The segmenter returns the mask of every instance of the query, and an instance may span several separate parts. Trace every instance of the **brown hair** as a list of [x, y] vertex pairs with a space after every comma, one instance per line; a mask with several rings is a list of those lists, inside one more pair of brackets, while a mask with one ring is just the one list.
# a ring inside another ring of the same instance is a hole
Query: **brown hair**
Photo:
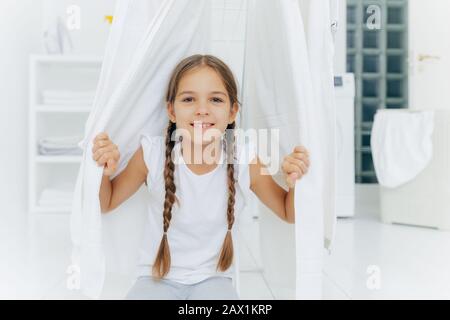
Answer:
[[[176, 124], [169, 120], [166, 135], [166, 145], [164, 174], [165, 186], [165, 197], [163, 213], [163, 228], [164, 232], [153, 267], [153, 275], [157, 278], [163, 278], [169, 271], [171, 263], [170, 253], [167, 235], [172, 215], [172, 209], [174, 202], [179, 200], [175, 197], [176, 187], [174, 181], [174, 173], [175, 167], [171, 155], [176, 142], [171, 138], [176, 129]], [[180, 81], [187, 72], [195, 68], [202, 67], [208, 67], [213, 69], [221, 77], [231, 102], [231, 108], [235, 103], [240, 104], [238, 100], [237, 86], [232, 72], [225, 63], [216, 57], [209, 55], [193, 55], [182, 60], [177, 66], [173, 72], [167, 89], [166, 100], [167, 103], [174, 103]], [[232, 263], [234, 254], [233, 249], [231, 230], [234, 223], [234, 208], [236, 191], [235, 186], [234, 159], [236, 152], [234, 131], [235, 127], [235, 122], [228, 125], [225, 135], [224, 145], [226, 152], [227, 161], [228, 193], [227, 215], [228, 229], [222, 247], [217, 267], [217, 270], [224, 271], [228, 269]]]

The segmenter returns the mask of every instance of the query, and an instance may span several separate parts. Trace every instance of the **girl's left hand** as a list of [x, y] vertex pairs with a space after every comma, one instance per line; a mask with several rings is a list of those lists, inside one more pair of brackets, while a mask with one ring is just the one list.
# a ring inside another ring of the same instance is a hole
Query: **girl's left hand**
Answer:
[[309, 156], [308, 152], [306, 148], [302, 146], [296, 146], [291, 154], [290, 154], [284, 158], [281, 168], [285, 175], [286, 181], [289, 188], [294, 188], [296, 180], [301, 178], [303, 176], [308, 172], [309, 164]]

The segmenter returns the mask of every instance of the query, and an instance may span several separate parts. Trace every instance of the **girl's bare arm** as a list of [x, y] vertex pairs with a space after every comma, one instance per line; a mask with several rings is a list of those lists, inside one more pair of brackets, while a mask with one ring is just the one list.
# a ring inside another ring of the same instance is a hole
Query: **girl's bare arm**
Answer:
[[143, 158], [143, 151], [141, 146], [131, 158], [126, 167], [121, 173], [112, 180], [107, 175], [103, 175], [99, 196], [100, 198], [101, 209], [102, 213], [107, 213], [115, 209], [134, 194], [146, 180], [148, 171]]
[[261, 201], [279, 217], [283, 220], [289, 223], [295, 223], [294, 197], [295, 193], [295, 181], [307, 173], [309, 165], [309, 158], [305, 147], [296, 147], [293, 153], [285, 157], [282, 166], [282, 170], [285, 175], [286, 182], [289, 188], [288, 191], [279, 186], [268, 172], [266, 166], [262, 163], [258, 157], [250, 165], [250, 169], [251, 189]]
[[104, 167], [102, 180], [99, 193], [101, 212], [106, 213], [116, 208], [122, 203], [135, 193], [146, 179], [148, 171], [144, 161], [142, 146], [137, 150], [128, 163], [126, 168], [112, 180], [110, 178], [117, 170], [120, 157], [118, 146], [113, 143], [106, 132], [102, 132], [97, 135], [93, 142], [94, 145], [92, 150], [93, 154], [93, 158], [97, 163], [98, 166]]
[[285, 200], [287, 192], [281, 187], [278, 184], [267, 171], [266, 167], [258, 157], [256, 163], [250, 165], [250, 169], [251, 189], [259, 199], [264, 204], [282, 220], [287, 221], [286, 216]]

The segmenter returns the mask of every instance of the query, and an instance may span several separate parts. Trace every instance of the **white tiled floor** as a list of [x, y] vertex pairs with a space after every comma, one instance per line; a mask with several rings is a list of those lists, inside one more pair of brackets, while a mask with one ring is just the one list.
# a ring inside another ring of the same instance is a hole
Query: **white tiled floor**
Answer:
[[[326, 255], [323, 276], [323, 299], [397, 299], [428, 298], [450, 299], [450, 232], [415, 227], [383, 224], [379, 221], [376, 210], [372, 207], [359, 206], [355, 218], [339, 219], [336, 232], [336, 237], [331, 255]], [[70, 243], [68, 219], [62, 216], [49, 216], [42, 219], [36, 230], [36, 235], [32, 240], [33, 248], [31, 256], [27, 248], [25, 215], [15, 214], [3, 219], [0, 225], [0, 298], [14, 299], [18, 298], [59, 299], [84, 299], [79, 293], [67, 289], [66, 285], [67, 277], [66, 270], [69, 263]], [[245, 221], [242, 234], [243, 242], [240, 248], [241, 270], [241, 299], [257, 299], [294, 298], [294, 292], [290, 287], [283, 290], [271, 288], [263, 273], [263, 263], [259, 249], [258, 220], [249, 217]], [[119, 299], [124, 296], [128, 287], [128, 279], [116, 277], [108, 277], [105, 284], [103, 298]], [[375, 266], [379, 271], [380, 289], [369, 289], [366, 283], [372, 279], [368, 271], [369, 266]]]

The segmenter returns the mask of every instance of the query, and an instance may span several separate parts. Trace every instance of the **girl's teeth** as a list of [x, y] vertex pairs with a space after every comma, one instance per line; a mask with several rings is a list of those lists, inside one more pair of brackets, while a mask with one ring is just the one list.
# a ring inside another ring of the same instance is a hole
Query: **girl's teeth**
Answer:
[[209, 127], [212, 125], [210, 124], [204, 123], [206, 124], [199, 123], [195, 123], [194, 126], [196, 127], [200, 127], [204, 128]]

